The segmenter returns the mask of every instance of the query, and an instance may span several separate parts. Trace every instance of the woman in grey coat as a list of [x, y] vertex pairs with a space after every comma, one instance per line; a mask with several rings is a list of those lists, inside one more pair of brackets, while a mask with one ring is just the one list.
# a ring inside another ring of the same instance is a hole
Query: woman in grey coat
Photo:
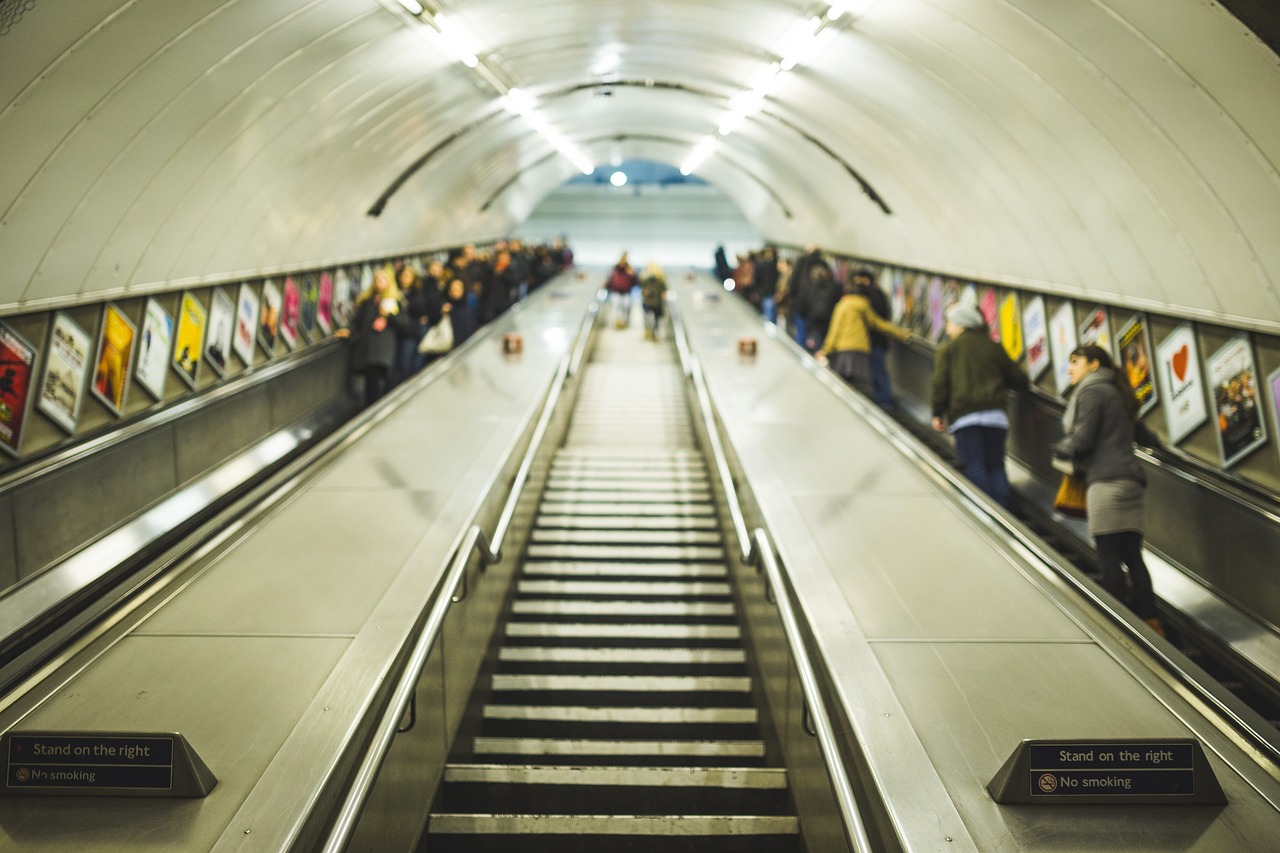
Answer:
[[[1110, 354], [1094, 344], [1077, 348], [1070, 355], [1069, 372], [1073, 388], [1063, 421], [1064, 437], [1053, 446], [1053, 456], [1070, 461], [1087, 483], [1088, 528], [1096, 546], [1103, 587], [1129, 605], [1137, 615], [1163, 635], [1163, 629], [1157, 617], [1151, 582], [1143, 557], [1145, 475], [1134, 455], [1135, 427], [1140, 428], [1145, 441], [1151, 435], [1137, 423], [1137, 401], [1125, 375], [1115, 370]], [[1126, 590], [1125, 569], [1129, 577], [1130, 595]]]

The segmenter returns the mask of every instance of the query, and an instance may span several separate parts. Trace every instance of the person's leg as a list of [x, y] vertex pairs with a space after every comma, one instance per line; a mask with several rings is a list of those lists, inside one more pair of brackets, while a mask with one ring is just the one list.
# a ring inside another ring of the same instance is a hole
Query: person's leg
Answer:
[[1098, 568], [1101, 574], [1101, 585], [1115, 597], [1128, 605], [1128, 597], [1122, 567], [1123, 533], [1113, 533], [1111, 534], [1101, 534], [1095, 537]]
[[1135, 531], [1127, 531], [1114, 535], [1119, 537], [1120, 557], [1127, 571], [1132, 589], [1132, 608], [1137, 615], [1144, 619], [1150, 619], [1157, 616], [1151, 579], [1143, 557], [1142, 534]]
[[365, 402], [366, 406], [372, 405], [385, 393], [387, 386], [388, 369], [381, 366], [370, 366], [363, 369], [364, 381]]
[[1002, 507], [1009, 508], [1011, 498], [1011, 490], [1006, 471], [1005, 460], [1007, 430], [987, 427], [983, 429], [983, 445], [984, 463], [987, 469], [986, 478], [990, 488], [989, 492]]
[[804, 347], [806, 343], [806, 323], [803, 317], [795, 313], [792, 317], [792, 322], [794, 333], [794, 339], [800, 346]]
[[958, 462], [961, 472], [981, 490], [985, 493], [992, 494], [987, 477], [988, 468], [985, 461], [983, 427], [967, 427], [953, 431], [953, 435]]
[[894, 405], [886, 361], [886, 347], [873, 345], [870, 354], [870, 366], [873, 385], [873, 399], [882, 409], [889, 411], [893, 409]]

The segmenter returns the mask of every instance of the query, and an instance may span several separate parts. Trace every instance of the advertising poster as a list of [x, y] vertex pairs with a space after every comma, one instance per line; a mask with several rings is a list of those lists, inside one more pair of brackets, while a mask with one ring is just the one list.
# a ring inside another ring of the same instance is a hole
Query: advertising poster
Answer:
[[19, 451], [32, 383], [36, 350], [19, 335], [5, 325], [0, 324], [0, 448], [14, 455]]
[[345, 326], [349, 320], [353, 297], [354, 280], [345, 269], [340, 269], [335, 272], [334, 285], [333, 310], [333, 320], [336, 326]]
[[172, 362], [174, 368], [190, 386], [194, 387], [202, 358], [202, 350], [206, 325], [206, 314], [204, 309], [195, 297], [190, 293], [183, 293], [179, 309]]
[[173, 320], [155, 299], [148, 299], [145, 310], [135, 373], [138, 383], [157, 401], [162, 400], [167, 372], [166, 367], [171, 354], [173, 339]]
[[252, 366], [255, 336], [259, 314], [259, 301], [256, 291], [247, 283], [242, 283], [238, 292], [234, 335], [232, 344], [234, 351], [246, 366]]
[[317, 323], [319, 289], [317, 276], [307, 275], [297, 279], [299, 289], [301, 297], [299, 317], [299, 334], [309, 341]]
[[1022, 324], [1018, 298], [1015, 293], [1008, 293], [1000, 303], [999, 314], [1000, 341], [1012, 361], [1016, 362], [1022, 358], [1024, 348]]
[[1155, 375], [1150, 362], [1151, 351], [1145, 319], [1139, 315], [1134, 317], [1122, 327], [1117, 339], [1118, 368], [1124, 371], [1134, 392], [1139, 405], [1139, 415], [1144, 414], [1156, 404], [1158, 396]]
[[1071, 384], [1068, 370], [1070, 353], [1076, 348], [1077, 342], [1072, 303], [1064, 302], [1050, 319], [1049, 327], [1050, 351], [1054, 373], [1056, 393], [1061, 396]]
[[[1270, 374], [1268, 378], [1268, 384], [1270, 391], [1272, 421], [1280, 435], [1280, 368]], [[1276, 444], [1280, 447], [1280, 441]]]
[[1217, 433], [1223, 467], [1229, 467], [1265, 442], [1266, 438], [1256, 379], [1257, 375], [1248, 335], [1241, 334], [1229, 341], [1205, 361], [1217, 422]]
[[276, 341], [279, 330], [282, 299], [280, 291], [274, 281], [267, 280], [264, 285], [261, 299], [258, 329], [258, 341], [269, 358], [274, 357]]
[[91, 337], [64, 314], [60, 312], [55, 315], [44, 365], [37, 405], [40, 411], [69, 433], [74, 433], [81, 404], [90, 357]]
[[300, 306], [300, 294], [298, 286], [294, 278], [290, 277], [285, 279], [279, 325], [279, 335], [289, 349], [296, 348], [298, 341]]
[[1170, 443], [1176, 445], [1202, 424], [1208, 417], [1197, 345], [1193, 327], [1188, 323], [1173, 330], [1157, 349], [1157, 364], [1168, 398], [1164, 407]]
[[227, 370], [235, 319], [235, 307], [230, 299], [221, 288], [215, 288], [213, 292], [208, 321], [208, 329], [205, 342], [205, 358], [220, 376], [225, 376]]
[[1050, 364], [1049, 341], [1046, 309], [1043, 297], [1034, 295], [1023, 309], [1023, 333], [1027, 359], [1028, 372], [1033, 383], [1039, 379]]
[[943, 285], [941, 279], [936, 276], [929, 280], [927, 293], [928, 319], [928, 337], [936, 343], [942, 336], [945, 326], [945, 322]]
[[324, 336], [332, 332], [333, 324], [334, 282], [332, 274], [327, 271], [320, 273], [318, 286], [316, 320], [317, 325]]
[[1078, 344], [1082, 346], [1094, 344], [1110, 353], [1112, 352], [1109, 316], [1106, 308], [1097, 306], [1086, 318], [1080, 327], [1078, 337]]
[[928, 310], [928, 277], [913, 273], [908, 273], [906, 288], [907, 301], [906, 306], [906, 326], [916, 333], [923, 337], [927, 337], [930, 321]]
[[95, 373], [91, 391], [117, 415], [123, 415], [125, 400], [135, 347], [136, 330], [132, 322], [115, 306], [109, 304], [106, 309], [99, 339]]
[[999, 341], [998, 310], [998, 297], [993, 287], [983, 287], [979, 293], [978, 305], [993, 341]]

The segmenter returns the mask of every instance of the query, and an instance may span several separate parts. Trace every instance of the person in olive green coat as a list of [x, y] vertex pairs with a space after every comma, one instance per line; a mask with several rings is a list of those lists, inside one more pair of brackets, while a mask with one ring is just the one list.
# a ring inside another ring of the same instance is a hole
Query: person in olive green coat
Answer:
[[972, 300], [961, 300], [947, 310], [947, 332], [950, 338], [936, 353], [931, 384], [932, 426], [938, 432], [949, 431], [953, 437], [961, 470], [974, 484], [1007, 509], [1010, 501], [1010, 488], [1005, 467], [1005, 451], [1009, 422], [1006, 410], [1007, 390], [1027, 390], [1029, 378], [1009, 357], [1001, 345], [991, 340], [984, 318]]

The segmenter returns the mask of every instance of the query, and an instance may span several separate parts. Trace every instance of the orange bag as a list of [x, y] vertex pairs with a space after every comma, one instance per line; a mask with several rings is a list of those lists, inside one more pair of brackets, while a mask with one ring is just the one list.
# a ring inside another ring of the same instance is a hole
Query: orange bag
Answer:
[[1083, 477], [1075, 475], [1064, 475], [1053, 504], [1054, 510], [1066, 516], [1081, 518], [1087, 517], [1087, 503], [1086, 499], [1087, 487]]

